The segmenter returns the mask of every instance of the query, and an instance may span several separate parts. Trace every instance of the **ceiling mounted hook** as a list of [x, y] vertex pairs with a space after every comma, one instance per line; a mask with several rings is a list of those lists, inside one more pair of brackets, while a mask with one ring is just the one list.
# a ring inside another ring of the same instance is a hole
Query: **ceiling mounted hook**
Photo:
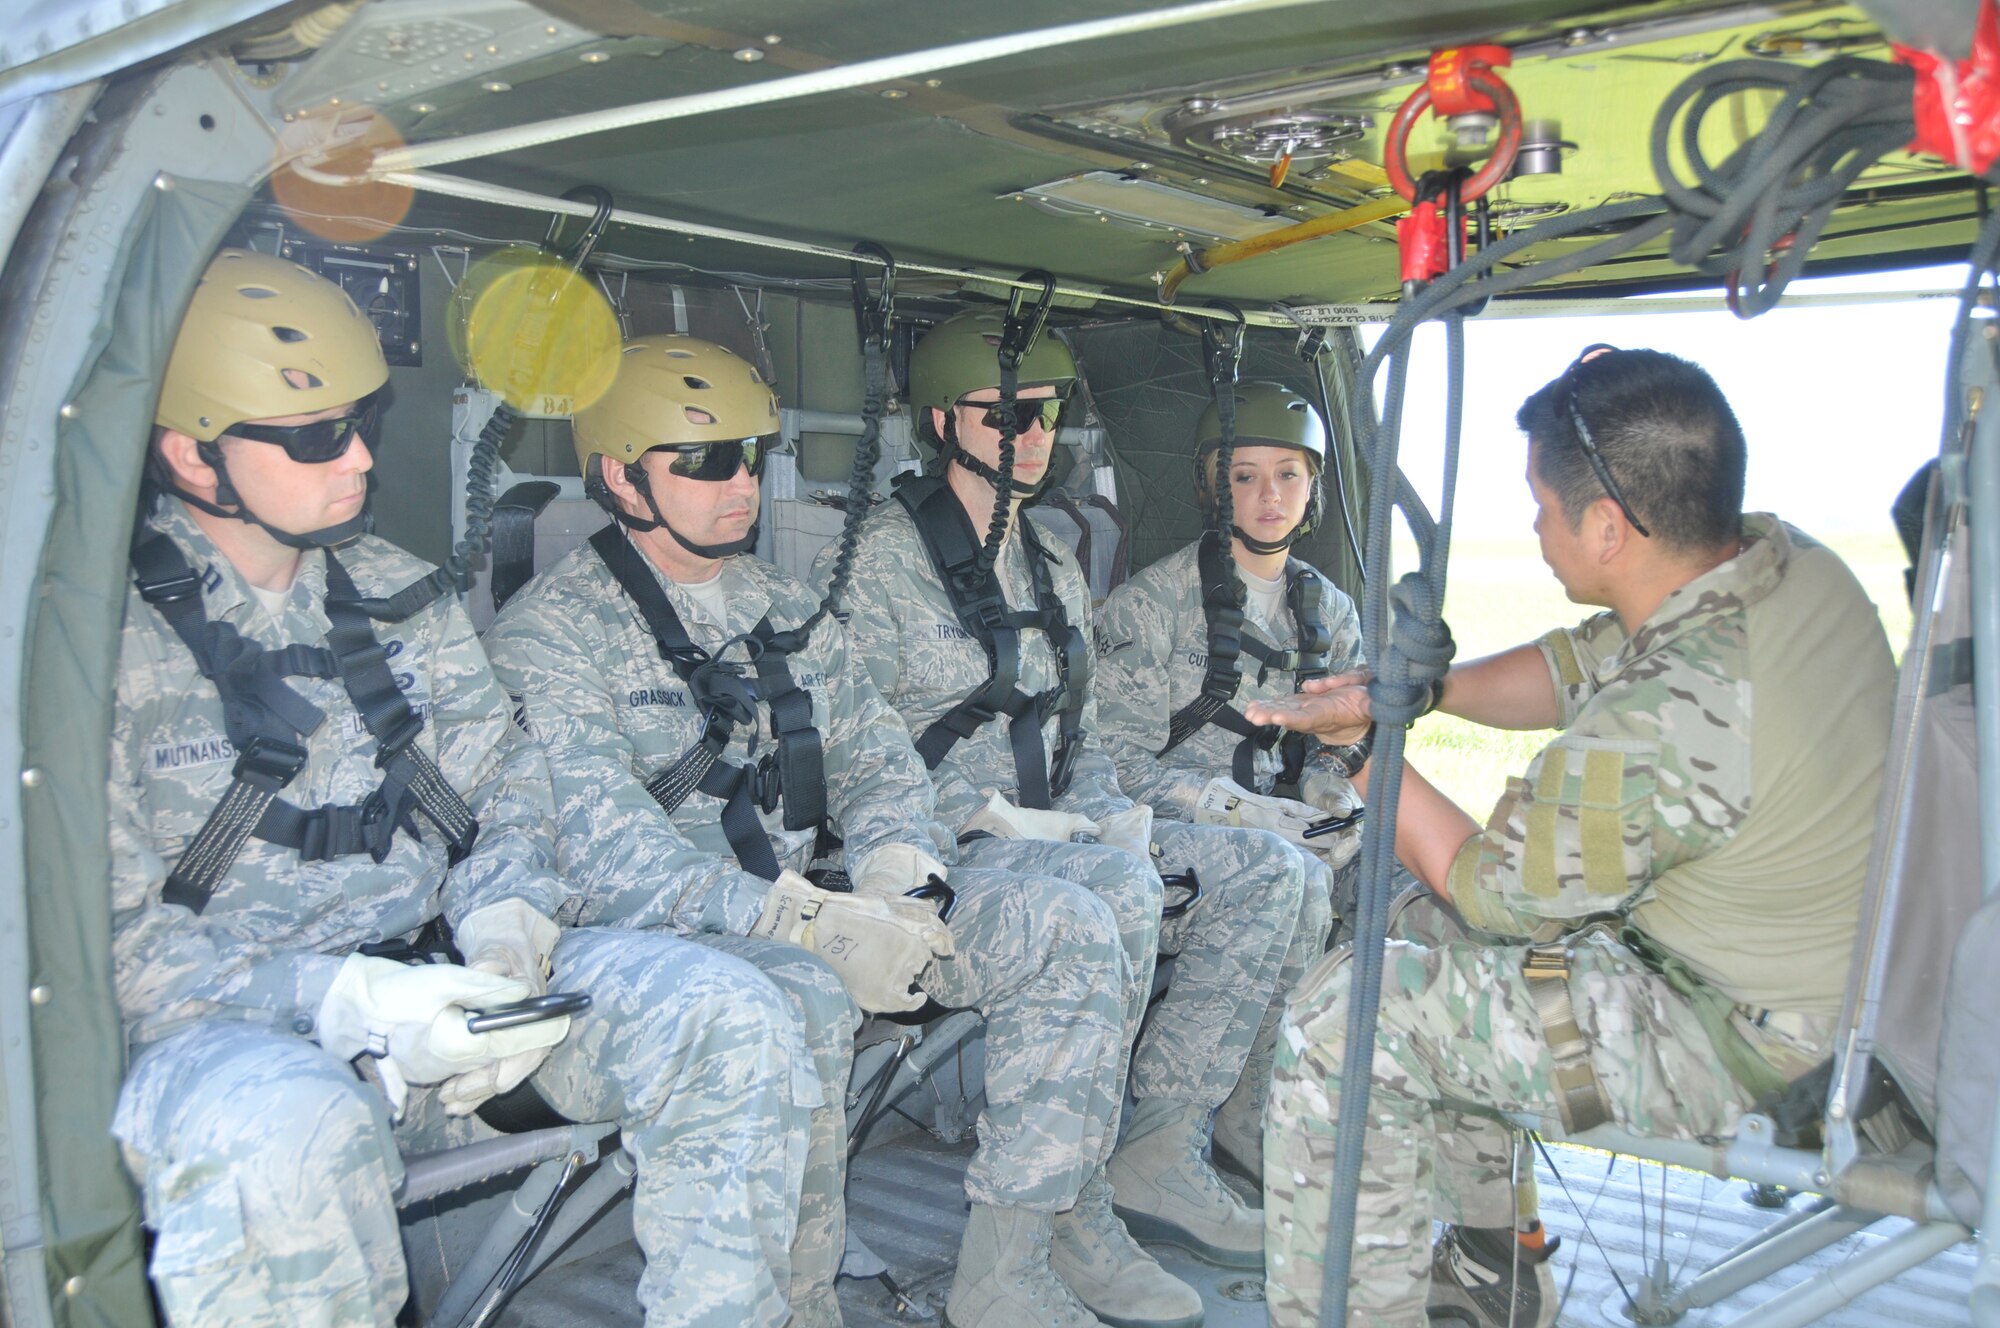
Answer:
[[1227, 314], [1227, 319], [1203, 319], [1200, 330], [1206, 369], [1212, 384], [1224, 389], [1239, 382], [1241, 361], [1246, 338], [1247, 320], [1241, 309], [1226, 300], [1214, 299], [1206, 302], [1207, 306]]
[[614, 207], [612, 195], [600, 186], [581, 185], [567, 191], [560, 197], [565, 201], [591, 203], [596, 211], [586, 224], [583, 233], [574, 245], [566, 248], [558, 245], [558, 239], [568, 215], [560, 212], [553, 216], [541, 247], [546, 251], [560, 258], [573, 269], [580, 269], [593, 253], [609, 223]]
[[[858, 339], [863, 347], [887, 348], [894, 326], [896, 264], [892, 254], [883, 246], [870, 241], [855, 245], [850, 263], [850, 279]], [[880, 264], [881, 287], [879, 293], [871, 297], [868, 285], [868, 258]]]
[[[1010, 369], [1017, 368], [1032, 348], [1045, 326], [1053, 303], [1056, 281], [1053, 275], [1045, 270], [1035, 269], [1023, 273], [1019, 279], [1022, 284], [1013, 289], [1005, 316], [998, 352], [1002, 365]], [[1032, 307], [1026, 307], [1027, 283], [1038, 283], [1041, 288]]]

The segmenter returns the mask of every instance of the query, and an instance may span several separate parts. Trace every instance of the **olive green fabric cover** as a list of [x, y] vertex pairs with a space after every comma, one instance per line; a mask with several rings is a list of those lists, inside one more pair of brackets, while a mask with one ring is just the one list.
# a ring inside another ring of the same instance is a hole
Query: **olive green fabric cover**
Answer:
[[174, 189], [152, 191], [112, 262], [121, 273], [74, 392], [72, 417], [57, 421], [54, 508], [38, 573], [43, 593], [30, 625], [22, 707], [26, 761], [44, 774], [38, 795], [24, 801], [29, 940], [36, 984], [49, 990], [49, 1000], [34, 1006], [30, 1030], [36, 1088], [47, 1277], [58, 1324], [130, 1328], [153, 1320], [143, 1267], [137, 1199], [109, 1131], [124, 1066], [124, 1043], [111, 975], [106, 792], [107, 757], [131, 526], [160, 378], [196, 278], [249, 196], [243, 188], [178, 180]]

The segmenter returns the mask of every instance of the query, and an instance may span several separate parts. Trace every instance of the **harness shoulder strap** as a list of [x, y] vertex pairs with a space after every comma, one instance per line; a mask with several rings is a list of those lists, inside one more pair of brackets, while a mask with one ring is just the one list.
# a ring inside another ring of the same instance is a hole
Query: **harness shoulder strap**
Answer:
[[714, 658], [692, 641], [666, 593], [617, 525], [611, 523], [591, 537], [591, 545], [651, 630], [661, 655], [687, 687], [703, 718], [700, 736], [687, 751], [646, 779], [647, 791], [670, 817], [696, 789], [722, 800], [721, 826], [740, 866], [769, 880], [781, 870], [757, 810], [784, 807], [786, 829], [816, 828], [825, 820], [825, 788], [822, 739], [812, 719], [811, 696], [798, 686], [786, 660], [805, 643], [796, 633], [776, 633], [766, 617], [750, 634], [746, 646], [752, 656], [762, 697], [771, 707], [777, 755], [754, 767], [721, 760], [739, 722], [754, 722], [756, 696], [738, 680], [739, 667]]
[[[169, 537], [153, 531], [137, 539], [131, 556], [140, 595], [168, 623], [223, 701], [224, 725], [237, 755], [230, 786], [177, 861], [163, 886], [163, 899], [201, 913], [251, 836], [294, 850], [306, 861], [323, 861], [363, 851], [382, 861], [399, 826], [416, 835], [411, 803], [445, 834], [449, 859], [455, 863], [469, 850], [479, 828], [467, 807], [422, 750], [411, 745], [422, 723], [402, 697], [365, 617], [360, 618], [360, 640], [330, 629], [326, 648], [294, 644], [273, 651], [246, 639], [232, 626], [207, 619], [198, 576]], [[308, 763], [305, 740], [323, 724], [326, 715], [283, 681], [301, 677], [339, 677], [378, 746], [377, 764], [385, 770], [384, 784], [360, 804], [301, 809], [277, 797]], [[327, 613], [336, 626], [343, 610], [336, 599], [358, 600], [352, 583], [329, 550]]]
[[[1023, 807], [1046, 809], [1066, 790], [1079, 741], [1085, 645], [1081, 631], [1068, 623], [1049, 570], [1054, 558], [1027, 520], [1017, 515], [1037, 599], [1032, 609], [1014, 610], [1007, 605], [996, 568], [979, 568], [979, 544], [961, 505], [942, 478], [922, 477], [899, 484], [894, 497], [906, 508], [962, 627], [984, 648], [990, 664], [987, 680], [919, 734], [914, 745], [929, 769], [935, 769], [954, 746], [1003, 714], [1007, 715], [1019, 800]], [[1057, 655], [1058, 682], [1046, 691], [1035, 695], [1020, 689], [1020, 631], [1033, 627], [1044, 631]], [[1061, 733], [1055, 763], [1049, 763], [1041, 727], [1052, 712], [1061, 716]]]
[[356, 586], [332, 549], [324, 550], [328, 594], [323, 607], [330, 622], [325, 641], [339, 664], [343, 684], [377, 746], [376, 763], [386, 776], [377, 794], [387, 805], [390, 821], [417, 833], [410, 812], [420, 812], [444, 835], [449, 863], [456, 864], [473, 848], [479, 823], [428, 754], [415, 741], [425, 722], [408, 703], [387, 663], [388, 654], [375, 635]]

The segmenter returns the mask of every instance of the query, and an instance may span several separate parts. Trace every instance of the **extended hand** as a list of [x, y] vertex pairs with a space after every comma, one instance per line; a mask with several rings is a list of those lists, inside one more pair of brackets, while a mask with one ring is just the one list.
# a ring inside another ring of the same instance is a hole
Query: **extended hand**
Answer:
[[1309, 733], [1329, 744], [1339, 746], [1361, 742], [1373, 722], [1366, 673], [1352, 673], [1306, 682], [1304, 691], [1284, 700], [1250, 702], [1245, 708], [1245, 717], [1253, 724], [1275, 724], [1288, 729]]

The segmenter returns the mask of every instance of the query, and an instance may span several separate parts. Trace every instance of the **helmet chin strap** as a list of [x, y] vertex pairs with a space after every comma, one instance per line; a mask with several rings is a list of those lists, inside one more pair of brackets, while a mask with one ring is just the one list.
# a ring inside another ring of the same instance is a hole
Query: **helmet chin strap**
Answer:
[[645, 471], [636, 464], [626, 463], [626, 477], [642, 497], [653, 516], [650, 521], [635, 517], [618, 507], [613, 513], [617, 520], [631, 530], [641, 533], [663, 528], [684, 549], [698, 557], [710, 559], [722, 559], [751, 551], [755, 545], [760, 523], [753, 522], [743, 537], [736, 540], [710, 544], [698, 544], [680, 533], [666, 519], [653, 494]]
[[1282, 552], [1290, 548], [1299, 536], [1301, 527], [1305, 525], [1303, 521], [1293, 527], [1286, 535], [1275, 541], [1265, 541], [1256, 539], [1247, 534], [1240, 525], [1232, 524], [1231, 529], [1233, 535], [1245, 548], [1258, 555], [1267, 555]]
[[[972, 455], [961, 445], [956, 437], [955, 423], [951, 415], [947, 414], [943, 440], [948, 450], [947, 459], [976, 475], [997, 491], [1004, 482], [1000, 472]], [[1025, 483], [1010, 476], [1005, 479], [1014, 498], [1031, 498], [1041, 491], [1051, 471], [1045, 470], [1042, 479], [1032, 483]]]
[[242, 499], [229, 478], [220, 448], [212, 442], [198, 444], [201, 459], [217, 473], [216, 503], [200, 498], [170, 480], [165, 487], [185, 502], [208, 514], [221, 518], [238, 520], [258, 527], [280, 544], [301, 551], [338, 547], [372, 530], [371, 501], [365, 499], [360, 511], [345, 521], [303, 533], [293, 533], [271, 525], [255, 514]]

